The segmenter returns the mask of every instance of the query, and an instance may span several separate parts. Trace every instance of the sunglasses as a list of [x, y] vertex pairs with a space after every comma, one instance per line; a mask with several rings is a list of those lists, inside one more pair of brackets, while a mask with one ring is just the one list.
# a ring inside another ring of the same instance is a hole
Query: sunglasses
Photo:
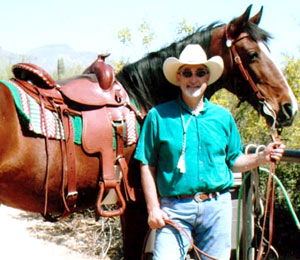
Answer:
[[[202, 69], [197, 69], [195, 73], [196, 76], [200, 78], [205, 76], [205, 75], [209, 74], [209, 71], [201, 68]], [[190, 69], [185, 69], [181, 72], [178, 72], [182, 75], [184, 76], [182, 77], [188, 78], [192, 77], [193, 73]]]

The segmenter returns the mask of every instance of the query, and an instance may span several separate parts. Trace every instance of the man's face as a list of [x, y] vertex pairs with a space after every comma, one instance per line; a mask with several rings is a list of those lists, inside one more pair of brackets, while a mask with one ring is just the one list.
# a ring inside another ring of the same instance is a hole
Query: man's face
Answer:
[[182, 65], [184, 66], [180, 67], [176, 76], [178, 82], [182, 92], [183, 98], [202, 98], [207, 87], [207, 83], [209, 79], [209, 74], [210, 76], [208, 69], [205, 65]]

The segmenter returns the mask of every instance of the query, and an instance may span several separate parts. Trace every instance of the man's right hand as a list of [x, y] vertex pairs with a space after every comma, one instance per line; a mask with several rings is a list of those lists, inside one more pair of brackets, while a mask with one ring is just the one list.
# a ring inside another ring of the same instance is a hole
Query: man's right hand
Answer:
[[165, 226], [166, 225], [165, 220], [168, 220], [169, 218], [166, 212], [165, 212], [159, 208], [157, 208], [150, 211], [148, 217], [148, 223], [151, 229], [159, 229]]

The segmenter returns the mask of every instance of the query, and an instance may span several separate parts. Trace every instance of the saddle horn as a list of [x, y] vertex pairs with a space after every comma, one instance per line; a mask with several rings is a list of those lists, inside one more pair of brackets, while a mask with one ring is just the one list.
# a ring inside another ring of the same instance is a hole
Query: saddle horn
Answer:
[[104, 54], [100, 54], [95, 62], [82, 73], [85, 74], [94, 73], [96, 76], [100, 86], [102, 89], [106, 90], [110, 88], [115, 80], [115, 73], [113, 67], [110, 65], [105, 63], [105, 59], [111, 54], [108, 53]]

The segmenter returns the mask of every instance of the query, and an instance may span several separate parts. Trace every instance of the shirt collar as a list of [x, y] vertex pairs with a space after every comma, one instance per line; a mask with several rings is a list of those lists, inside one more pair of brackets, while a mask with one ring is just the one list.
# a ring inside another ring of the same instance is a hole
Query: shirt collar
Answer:
[[[183, 100], [181, 94], [178, 99], [178, 101], [181, 107], [190, 114], [194, 113], [193, 112]], [[204, 97], [204, 106], [202, 112], [201, 110], [199, 114], [204, 114], [207, 110], [210, 102], [208, 101], [206, 97]]]

